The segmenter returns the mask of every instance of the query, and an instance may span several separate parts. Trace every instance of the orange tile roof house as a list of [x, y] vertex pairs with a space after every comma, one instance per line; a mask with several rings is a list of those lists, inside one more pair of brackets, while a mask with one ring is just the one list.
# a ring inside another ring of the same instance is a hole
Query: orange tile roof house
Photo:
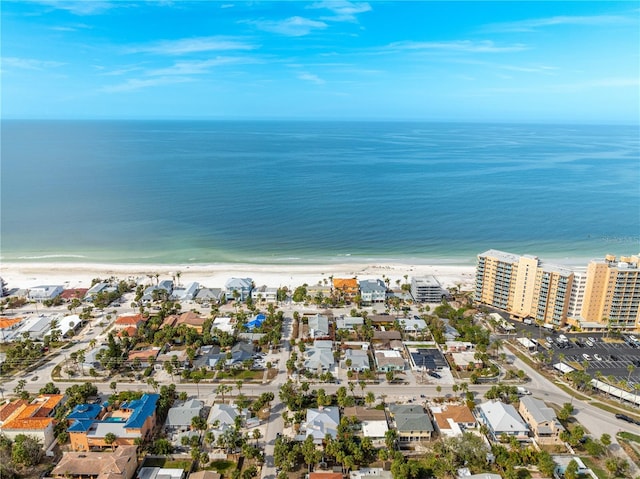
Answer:
[[77, 419], [67, 430], [69, 434], [72, 450], [77, 451], [89, 451], [93, 448], [101, 448], [112, 447], [104, 441], [109, 433], [116, 435], [113, 445], [134, 445], [136, 438], [144, 440], [149, 439], [156, 424], [156, 406], [160, 396], [156, 394], [144, 394], [141, 398], [123, 403], [120, 408], [109, 412], [100, 419]]
[[117, 318], [114, 324], [114, 329], [123, 329], [131, 327], [139, 328], [146, 320], [140, 313], [135, 315], [129, 315], [121, 316]]
[[431, 408], [435, 422], [442, 436], [459, 436], [467, 429], [476, 427], [477, 423], [476, 419], [470, 409], [465, 405], [447, 405], [443, 406], [435, 406]]
[[50, 477], [64, 479], [71, 477], [77, 479], [132, 479], [138, 466], [137, 459], [137, 446], [134, 445], [118, 446], [114, 452], [100, 451], [102, 452], [65, 452], [58, 464], [50, 473]]
[[60, 298], [66, 301], [69, 301], [75, 298], [82, 300], [85, 296], [88, 291], [87, 288], [75, 288], [71, 289], [64, 289], [60, 295]]
[[186, 324], [185, 325], [195, 329], [201, 333], [203, 328], [203, 325], [206, 320], [197, 314], [193, 312], [189, 311], [181, 314], [175, 324], [176, 328], [182, 324]]
[[339, 292], [343, 294], [347, 298], [352, 298], [359, 294], [359, 284], [356, 278], [333, 278], [333, 286], [334, 292]]
[[21, 399], [5, 405], [0, 409], [0, 432], [9, 438], [14, 439], [17, 435], [22, 434], [34, 436], [42, 441], [43, 446], [46, 450], [55, 440], [54, 429], [55, 423], [54, 416], [57, 409], [63, 402], [65, 395], [41, 395], [36, 398], [30, 403]]

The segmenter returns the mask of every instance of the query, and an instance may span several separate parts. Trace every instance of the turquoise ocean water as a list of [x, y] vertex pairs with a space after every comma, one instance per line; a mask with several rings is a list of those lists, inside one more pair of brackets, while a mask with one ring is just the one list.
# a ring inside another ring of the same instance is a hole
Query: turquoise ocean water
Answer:
[[477, 253], [493, 248], [557, 259], [602, 257], [605, 253], [632, 254], [640, 252], [640, 144], [637, 126], [521, 125], [393, 122], [37, 121], [2, 121], [1, 144], [1, 261], [59, 261], [178, 264], [232, 262], [275, 263], [314, 263], [353, 261], [406, 261], [472, 264]]

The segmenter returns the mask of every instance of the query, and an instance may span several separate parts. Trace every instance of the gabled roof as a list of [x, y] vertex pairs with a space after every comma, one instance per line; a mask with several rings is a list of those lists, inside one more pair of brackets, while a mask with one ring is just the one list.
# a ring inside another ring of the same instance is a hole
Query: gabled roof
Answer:
[[336, 289], [347, 289], [345, 290], [354, 289], [358, 289], [358, 282], [356, 278], [333, 278], [333, 287]]
[[252, 285], [252, 278], [230, 278], [225, 284], [225, 288], [228, 290], [237, 289], [251, 289]]
[[23, 318], [7, 318], [3, 317], [1, 318], [0, 319], [0, 329], [5, 329], [9, 328], [14, 325], [21, 322]]
[[448, 405], [433, 410], [433, 416], [440, 429], [449, 429], [450, 427], [449, 419], [457, 424], [462, 424], [475, 423], [476, 420], [471, 411], [466, 405]]
[[65, 289], [59, 296], [63, 299], [67, 300], [75, 298], [80, 299], [84, 298], [89, 289], [85, 288], [74, 288], [72, 289]]
[[179, 406], [170, 408], [167, 414], [167, 418], [164, 426], [190, 426], [193, 417], [199, 416], [204, 404], [203, 402], [195, 399], [192, 399]]
[[198, 327], [202, 327], [202, 326], [206, 320], [195, 313], [191, 311], [187, 311], [189, 312], [182, 313], [178, 318], [176, 325], [184, 324], [188, 326]]
[[340, 422], [340, 416], [338, 408], [331, 407], [322, 409], [308, 408], [307, 413], [306, 421], [304, 424], [304, 428], [306, 431], [306, 436], [313, 436], [316, 441], [323, 440], [327, 433], [334, 438], [337, 436], [337, 428]]
[[489, 401], [479, 405], [478, 408], [489, 423], [488, 426], [497, 434], [504, 432], [515, 432], [528, 430], [528, 426], [524, 422], [521, 417], [513, 406], [499, 401]]
[[64, 395], [55, 395], [41, 395], [28, 404], [22, 403], [13, 410], [2, 425], [2, 430], [43, 430], [53, 423], [54, 419], [50, 416], [57, 405], [64, 399]]
[[549, 407], [541, 400], [529, 396], [525, 396], [520, 399], [521, 406], [527, 410], [536, 423], [551, 422], [556, 422], [556, 415], [553, 409]]
[[95, 419], [99, 416], [102, 411], [102, 406], [98, 404], [77, 404], [74, 408], [66, 417], [67, 420], [79, 419]]
[[207, 421], [210, 425], [218, 421], [222, 425], [226, 424], [231, 426], [234, 425], [235, 419], [239, 414], [238, 410], [235, 406], [222, 403], [214, 404], [210, 411]]

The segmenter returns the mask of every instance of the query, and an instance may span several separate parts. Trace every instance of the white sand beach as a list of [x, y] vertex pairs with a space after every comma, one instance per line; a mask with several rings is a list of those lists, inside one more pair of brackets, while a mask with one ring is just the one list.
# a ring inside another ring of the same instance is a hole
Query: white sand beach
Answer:
[[311, 285], [332, 277], [356, 277], [360, 279], [383, 279], [383, 275], [391, 280], [391, 285], [395, 285], [397, 280], [405, 281], [405, 274], [409, 279], [414, 276], [434, 275], [445, 288], [459, 286], [464, 290], [472, 288], [475, 272], [475, 266], [467, 266], [384, 263], [367, 264], [363, 263], [351, 263], [324, 265], [278, 265], [244, 264], [180, 265], [123, 264], [56, 263], [4, 263], [0, 265], [0, 275], [10, 288], [27, 288], [43, 285], [61, 285], [67, 288], [89, 288], [93, 278], [107, 279], [113, 276], [119, 279], [138, 278], [155, 282], [155, 274], [159, 274], [159, 279], [176, 279], [176, 273], [180, 272], [180, 283], [196, 282], [207, 287], [224, 287], [225, 282], [232, 277], [244, 277], [251, 278], [257, 286], [283, 287], [294, 288], [305, 283]]

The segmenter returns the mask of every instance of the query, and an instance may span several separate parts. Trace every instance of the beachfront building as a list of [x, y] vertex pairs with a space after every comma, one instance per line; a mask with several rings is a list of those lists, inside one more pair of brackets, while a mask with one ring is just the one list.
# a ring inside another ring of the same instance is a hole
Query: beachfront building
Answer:
[[476, 273], [475, 300], [481, 304], [485, 304], [509, 313], [515, 319], [530, 318], [538, 322], [560, 327], [568, 323], [584, 330], [610, 329], [631, 330], [640, 328], [640, 258], [636, 256], [617, 257], [609, 254], [604, 259], [594, 260], [589, 263], [586, 270], [545, 263], [534, 256], [513, 254], [495, 250], [490, 250], [479, 255]]
[[439, 303], [447, 296], [447, 292], [443, 288], [435, 276], [429, 275], [430, 276], [414, 277], [411, 278], [411, 295], [416, 302], [425, 303]]
[[574, 273], [572, 269], [559, 265], [544, 263], [534, 256], [528, 255], [518, 255], [495, 250], [490, 250], [479, 255], [476, 273], [475, 299], [478, 303], [485, 304], [509, 313], [514, 319], [532, 318], [538, 322], [551, 324], [556, 327], [564, 326], [567, 320]]
[[[78, 419], [67, 429], [70, 438], [71, 448], [75, 451], [88, 451], [95, 447], [102, 448], [114, 445], [134, 445], [136, 439], [146, 440], [150, 438], [156, 423], [156, 405], [160, 396], [156, 394], [145, 394], [139, 399], [125, 402], [119, 408], [109, 412], [100, 419]], [[106, 443], [110, 434], [116, 437], [112, 444]]]
[[578, 323], [586, 329], [594, 329], [610, 327], [614, 329], [623, 329], [627, 330], [640, 329], [640, 257], [634, 256], [617, 258], [612, 255], [607, 255], [604, 259], [591, 261], [587, 268], [587, 278], [585, 287], [584, 298]]
[[334, 278], [332, 283], [333, 285], [333, 289], [332, 294], [337, 297], [348, 301], [353, 300], [359, 293], [359, 287], [358, 282], [356, 278]]
[[189, 301], [194, 300], [199, 288], [199, 283], [195, 282], [192, 282], [184, 286], [177, 287], [172, 290], [171, 297], [172, 300], [181, 301]]
[[359, 281], [360, 294], [362, 303], [365, 304], [369, 304], [384, 303], [386, 299], [386, 284], [380, 279], [371, 280], [363, 280]]
[[18, 400], [7, 403], [0, 407], [0, 433], [10, 439], [14, 439], [19, 435], [25, 435], [32, 436], [40, 440], [44, 448], [48, 449], [55, 439], [54, 427], [56, 422], [54, 418], [57, 410], [64, 402], [64, 395], [52, 394], [50, 395], [40, 395], [31, 402], [24, 400]]
[[246, 300], [250, 295], [253, 288], [253, 282], [251, 278], [230, 278], [225, 284], [225, 297], [227, 301], [234, 300], [237, 298], [237, 300], [242, 302]]
[[53, 299], [62, 293], [63, 290], [63, 286], [57, 285], [44, 285], [40, 286], [37, 286], [29, 289], [28, 294], [28, 298], [33, 301], [41, 302]]
[[251, 291], [251, 299], [255, 302], [264, 302], [273, 303], [277, 302], [277, 296], [278, 288], [272, 287], [268, 287], [265, 285], [257, 287]]

